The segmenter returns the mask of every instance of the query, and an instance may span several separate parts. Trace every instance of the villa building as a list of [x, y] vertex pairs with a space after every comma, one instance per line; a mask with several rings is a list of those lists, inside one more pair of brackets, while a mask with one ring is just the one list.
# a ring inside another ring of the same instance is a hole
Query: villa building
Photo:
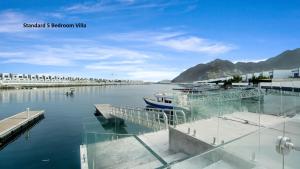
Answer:
[[300, 67], [298, 68], [296, 68], [292, 70], [292, 77], [295, 78], [300, 78]]
[[[258, 77], [262, 76], [267, 78], [270, 79], [276, 80], [287, 79], [300, 78], [300, 67], [292, 69], [274, 69], [270, 71], [266, 71], [251, 73], [241, 75], [242, 81], [243, 82], [248, 82], [254, 77], [258, 78]], [[228, 76], [226, 77], [219, 78], [213, 79], [204, 80], [198, 81], [193, 82], [195, 83], [208, 83], [222, 81], [233, 79], [233, 76]]]
[[132, 84], [139, 84], [143, 83], [142, 81], [126, 80], [107, 80], [99, 78], [90, 78], [63, 76], [52, 75], [32, 74], [24, 74], [6, 73], [0, 73], [0, 82], [3, 83], [52, 83], [101, 83], [99, 82], [108, 83], [113, 83]]

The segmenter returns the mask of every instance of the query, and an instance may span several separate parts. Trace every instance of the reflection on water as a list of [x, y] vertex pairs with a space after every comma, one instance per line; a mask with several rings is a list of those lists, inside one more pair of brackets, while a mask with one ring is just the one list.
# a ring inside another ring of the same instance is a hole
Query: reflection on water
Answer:
[[100, 133], [110, 133], [114, 132], [123, 133], [139, 133], [142, 127], [128, 122], [123, 123], [105, 123], [100, 117], [96, 118], [94, 115], [95, 109], [94, 104], [108, 103], [114, 105], [121, 106], [130, 105], [136, 107], [145, 106], [144, 101], [141, 99], [145, 96], [152, 96], [154, 92], [163, 91], [170, 91], [175, 86], [167, 85], [137, 85], [135, 86], [104, 86], [82, 87], [75, 87], [75, 92], [73, 97], [66, 96], [65, 93], [71, 89], [67, 87], [55, 88], [44, 88], [28, 90], [0, 90], [0, 119], [13, 115], [24, 110], [28, 107], [32, 109], [45, 109], [45, 119], [29, 130], [28, 134], [23, 134], [13, 142], [0, 151], [0, 168], [11, 169], [35, 169], [46, 168], [80, 168], [79, 153], [79, 146], [83, 141], [82, 135], [84, 127]]
[[[45, 109], [45, 119], [29, 130], [27, 134], [22, 136], [0, 151], [0, 168], [11, 169], [17, 169], [22, 168], [26, 169], [55, 168], [80, 168], [79, 157], [79, 146], [83, 141], [83, 128], [87, 130], [99, 133], [112, 133], [133, 134], [150, 130], [129, 122], [115, 121], [107, 121], [99, 117], [94, 116], [95, 111], [94, 104], [103, 104], [107, 103], [118, 106], [145, 107], [143, 96], [150, 96], [159, 91], [169, 91], [176, 86], [168, 85], [139, 85], [135, 86], [105, 86], [83, 87], [75, 87], [75, 92], [73, 97], [69, 97], [64, 94], [71, 89], [66, 87], [58, 88], [49, 88], [26, 90], [0, 90], [0, 119], [13, 115], [24, 110], [28, 107], [32, 109]], [[233, 101], [214, 104], [194, 105], [199, 110], [198, 113], [208, 118], [210, 112], [212, 114], [247, 110], [254, 112], [260, 111], [269, 114], [277, 114], [299, 112], [299, 97], [287, 96], [276, 96], [268, 95], [258, 104], [257, 100], [246, 99], [241, 101]]]
[[97, 120], [99, 121], [101, 125], [105, 130], [108, 133], [113, 133], [128, 134], [128, 131], [126, 129], [126, 125], [124, 121], [124, 120], [117, 118], [110, 119], [106, 119], [102, 116], [96, 116]]

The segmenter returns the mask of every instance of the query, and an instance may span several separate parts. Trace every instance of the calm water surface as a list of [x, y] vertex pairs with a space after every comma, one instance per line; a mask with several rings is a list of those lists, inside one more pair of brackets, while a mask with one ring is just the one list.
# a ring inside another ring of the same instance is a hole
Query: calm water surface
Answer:
[[[132, 85], [134, 86], [78, 87], [75, 88], [75, 96], [69, 97], [63, 94], [70, 88], [48, 88], [32, 90], [4, 90], [0, 91], [0, 119], [11, 116], [19, 112], [23, 111], [28, 107], [35, 110], [45, 110], [45, 118], [28, 131], [24, 133], [0, 151], [0, 169], [42, 169], [59, 168], [66, 169], [80, 169], [79, 146], [83, 141], [83, 126], [88, 127], [93, 126], [92, 130], [101, 133], [109, 133], [117, 131], [110, 126], [103, 127], [100, 122], [94, 115], [95, 109], [93, 105], [97, 103], [108, 103], [113, 105], [122, 106], [145, 107], [142, 97], [147, 96], [151, 96], [155, 93], [161, 91], [167, 92], [177, 86], [167, 85]], [[257, 102], [252, 100], [246, 100], [242, 103], [238, 102], [223, 104], [220, 109], [232, 109], [235, 111], [245, 106], [250, 111], [255, 112], [260, 109], [263, 112], [269, 114], [282, 114], [282, 112], [291, 113], [300, 112], [300, 97], [284, 96], [265, 96], [259, 108]], [[137, 133], [146, 129], [138, 125], [127, 122], [125, 126], [117, 130], [122, 133]], [[212, 106], [206, 107], [213, 112]]]
[[[63, 94], [70, 88], [50, 88], [31, 90], [12, 90], [0, 91], [0, 120], [25, 110], [28, 106], [33, 110], [41, 109], [45, 110], [45, 118], [27, 132], [24, 133], [14, 141], [0, 151], [0, 169], [48, 169], [52, 168], [75, 169], [80, 169], [79, 145], [82, 144], [83, 124], [87, 122], [99, 124], [97, 130], [100, 132], [113, 132], [108, 129], [104, 129], [94, 115], [95, 109], [93, 105], [97, 103], [107, 103], [115, 105], [124, 105], [144, 107], [145, 105], [142, 99], [145, 96], [152, 96], [155, 92], [162, 91], [169, 91], [175, 86], [167, 85], [135, 85], [133, 86], [79, 87], [74, 88], [76, 89], [74, 97], [68, 97]], [[140, 126], [126, 122], [125, 132], [134, 133]]]

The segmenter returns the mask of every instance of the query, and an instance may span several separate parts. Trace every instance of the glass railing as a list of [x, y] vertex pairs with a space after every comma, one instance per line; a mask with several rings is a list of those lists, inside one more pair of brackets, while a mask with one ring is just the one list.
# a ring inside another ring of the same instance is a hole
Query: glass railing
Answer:
[[[296, 147], [300, 145], [300, 118], [296, 117], [275, 125], [267, 127], [249, 134], [233, 140], [225, 144], [219, 146], [213, 149], [202, 154], [191, 158], [184, 161], [172, 164], [166, 168], [178, 169], [187, 168], [191, 169], [195, 168], [200, 169], [221, 169], [219, 168], [233, 169], [285, 169], [283, 168], [295, 169], [299, 168], [300, 164], [299, 160], [300, 154]], [[285, 137], [291, 138], [291, 141], [295, 148], [287, 149], [279, 151], [278, 146], [278, 137], [283, 135], [282, 134], [283, 125], [285, 125]]]
[[[300, 105], [300, 97], [294, 92], [284, 92], [282, 87], [280, 91], [273, 92], [272, 89], [256, 89], [252, 91], [241, 91], [242, 89], [234, 89], [227, 91], [222, 90], [204, 93], [195, 95], [191, 98], [182, 94], [177, 98], [182, 98], [187, 99], [181, 102], [188, 106], [189, 111], [185, 111], [184, 115], [173, 113], [175, 111], [165, 112], [168, 120], [169, 130], [159, 128], [147, 127], [148, 123], [143, 123], [137, 124], [136, 121], [143, 121], [143, 119], [150, 119], [149, 113], [158, 113], [154, 110], [148, 109], [146, 114], [140, 114], [146, 111], [139, 110], [135, 112], [129, 111], [137, 116], [137, 120], [129, 120], [126, 115], [123, 119], [117, 118], [105, 119], [102, 117], [97, 117], [84, 123], [84, 134], [83, 139], [87, 149], [89, 168], [133, 168], [137, 167], [152, 168], [218, 168], [240, 169], [257, 168], [275, 168], [300, 168], [298, 147], [300, 144]], [[152, 119], [158, 121], [162, 116], [158, 116]], [[286, 144], [282, 144], [284, 140]]]
[[132, 168], [136, 167], [145, 168], [157, 168], [163, 166], [163, 164], [158, 157], [147, 148], [143, 143], [139, 141], [135, 135], [129, 134], [104, 133], [103, 133], [86, 133], [85, 135], [86, 139], [85, 142], [87, 154], [87, 158], [88, 164], [89, 169], [94, 169], [117, 168]]
[[[298, 88], [291, 83], [289, 89], [280, 86], [280, 82], [276, 88], [265, 89], [261, 89], [262, 96], [256, 97], [248, 97], [237, 99], [232, 99], [234, 95], [230, 94], [224, 97], [224, 92], [222, 97], [209, 101], [205, 101], [205, 97], [209, 96], [202, 96], [202, 98], [194, 98], [189, 100], [190, 108], [192, 114], [187, 123], [177, 128], [188, 135], [205, 143], [203, 146], [212, 145], [203, 151], [199, 151], [198, 155], [184, 161], [170, 164], [167, 168], [230, 168], [245, 169], [252, 168], [281, 169], [288, 168], [295, 169], [300, 167], [299, 157], [300, 133], [300, 120], [299, 116], [300, 112], [300, 100], [299, 93], [294, 91]], [[248, 96], [255, 93], [247, 92]], [[214, 93], [212, 98], [219, 94]]]
[[153, 132], [154, 130], [119, 118], [114, 118], [106, 119], [101, 116], [95, 116], [95, 118], [87, 118], [83, 120], [83, 135], [82, 139], [86, 149], [86, 160], [88, 164], [89, 169], [116, 168], [130, 168], [134, 166], [143, 168], [143, 166], [150, 166], [154, 168], [161, 167], [163, 165], [159, 158], [157, 158], [156, 154], [151, 151], [137, 137], [137, 135], [140, 135]]

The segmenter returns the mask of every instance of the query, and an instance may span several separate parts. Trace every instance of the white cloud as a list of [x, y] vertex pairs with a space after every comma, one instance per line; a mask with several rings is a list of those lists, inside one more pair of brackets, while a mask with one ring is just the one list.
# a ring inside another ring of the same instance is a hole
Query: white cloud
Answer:
[[154, 42], [161, 41], [167, 39], [174, 38], [178, 36], [181, 36], [185, 34], [184, 32], [164, 32], [146, 31], [139, 31], [137, 32], [121, 33], [106, 35], [108, 36], [104, 36], [105, 38], [117, 41], [133, 41], [150, 42]]
[[122, 62], [100, 62], [88, 65], [85, 68], [89, 70], [95, 71], [108, 72], [112, 72], [117, 75], [120, 74], [126, 74], [125, 78], [128, 79], [138, 80], [153, 81], [157, 81], [167, 79], [172, 79], [179, 74], [179, 71], [175, 69], [163, 67], [163, 65], [155, 65], [147, 63], [143, 61], [138, 61], [134, 62], [128, 61], [124, 61]]
[[25, 18], [25, 16], [23, 14], [15, 12], [9, 11], [3, 11], [5, 12], [0, 12], [0, 33], [11, 33], [24, 31], [23, 26], [22, 28]]
[[1, 52], [0, 50], [0, 58], [4, 58], [13, 57], [20, 56], [24, 53], [20, 52]]
[[49, 45], [36, 45], [24, 46], [16, 51], [15, 47], [10, 50], [0, 50], [1, 64], [10, 64], [15, 63], [36, 65], [43, 66], [75, 67], [74, 73], [82, 74], [77, 71], [83, 71], [83, 73], [98, 75], [103, 75], [104, 72], [107, 79], [110, 74], [114, 74], [114, 78], [154, 81], [165, 79], [172, 79], [180, 72], [175, 69], [163, 67], [166, 64], [159, 59], [164, 58], [163, 54], [139, 50], [135, 50], [122, 47], [108, 46], [102, 45], [95, 41], [89, 40], [84, 42], [84, 46], [81, 40], [78, 43], [77, 39], [62, 39], [60, 45], [52, 44], [51, 39]]
[[155, 82], [162, 80], [171, 80], [175, 78], [179, 73], [178, 71], [162, 70], [141, 70], [139, 71], [133, 72], [129, 72], [128, 74], [131, 79], [135, 79], [137, 80], [142, 79], [146, 81], [150, 81]]
[[75, 13], [83, 13], [104, 12], [111, 12], [128, 10], [145, 9], [153, 8], [157, 9], [169, 7], [173, 6], [194, 5], [192, 4], [196, 5], [198, 0], [183, 1], [177, 0], [170, 1], [164, 0], [149, 1], [143, 0], [136, 1], [134, 0], [127, 0], [109, 1], [105, 1], [101, 0], [103, 1], [98, 1], [94, 2], [86, 1], [83, 3], [79, 3], [63, 8], [63, 12], [64, 11]]
[[195, 36], [188, 35], [187, 33], [177, 31], [159, 32], [143, 31], [141, 32], [122, 33], [106, 36], [106, 38], [117, 41], [132, 41], [148, 43], [154, 45], [166, 47], [170, 49], [173, 49], [177, 51], [190, 52], [202, 53], [211, 54], [220, 54], [228, 52], [237, 48], [234, 45], [211, 40]]
[[244, 59], [234, 60], [233, 63], [242, 62], [252, 62], [257, 63], [258, 62], [265, 61], [268, 59], [266, 58], [264, 59]]
[[46, 12], [42, 14], [44, 15], [43, 16], [56, 18], [58, 19], [62, 19], [66, 16], [62, 13], [60, 12], [47, 12], [49, 13]]
[[124, 61], [120, 61], [104, 62], [99, 62], [91, 64], [85, 66], [86, 69], [96, 70], [109, 71], [125, 72], [132, 71], [140, 69], [141, 65], [146, 62], [143, 60], [122, 60]]
[[38, 32], [43, 29], [34, 29], [24, 28], [23, 25], [25, 23], [43, 23], [44, 21], [37, 16], [37, 14], [33, 15], [35, 16], [30, 16], [24, 13], [14, 11], [10, 10], [6, 10], [4, 11], [0, 11], [0, 34], [5, 34], [9, 36], [13, 36], [21, 39], [22, 38], [28, 38], [33, 39], [41, 38], [39, 34], [35, 33]]
[[130, 4], [135, 2], [135, 0], [119, 0], [119, 2], [124, 3], [129, 3]]
[[150, 58], [150, 55], [143, 52], [121, 48], [106, 46], [96, 46], [98, 45], [93, 46], [73, 45], [63, 45], [59, 47], [58, 46], [38, 45], [39, 46], [34, 46], [29, 49], [18, 52], [0, 52], [0, 57], [5, 58], [1, 63], [23, 63], [37, 65], [67, 66], [73, 66], [77, 64], [77, 62], [84, 61], [95, 61], [113, 59], [125, 60], [128, 61], [135, 62], [138, 60]]
[[67, 59], [48, 56], [29, 56], [31, 57], [15, 58], [6, 60], [1, 63], [23, 63], [27, 64], [42, 65], [62, 66], [68, 66], [72, 65], [72, 61], [71, 61]]
[[180, 51], [196, 52], [200, 53], [215, 54], [225, 53], [230, 51], [234, 49], [235, 48], [233, 45], [220, 43], [221, 42], [212, 42], [208, 40], [201, 38], [193, 36], [189, 36], [191, 37], [182, 37], [171, 39], [166, 39], [159, 41], [155, 42], [158, 44], [164, 46]]

